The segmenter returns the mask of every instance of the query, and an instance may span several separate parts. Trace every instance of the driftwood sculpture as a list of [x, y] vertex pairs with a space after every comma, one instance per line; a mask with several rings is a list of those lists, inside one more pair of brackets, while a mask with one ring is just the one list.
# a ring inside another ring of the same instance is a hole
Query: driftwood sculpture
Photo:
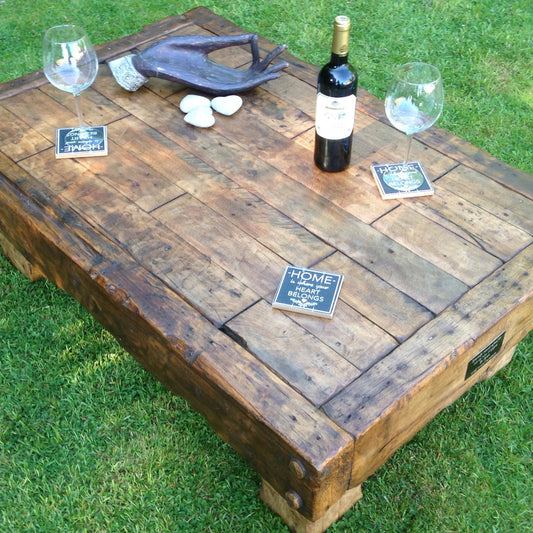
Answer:
[[[108, 62], [111, 70], [117, 82], [126, 90], [135, 91], [152, 77], [161, 78], [186, 85], [210, 94], [227, 95], [247, 91], [265, 82], [279, 77], [279, 71], [288, 67], [288, 63], [282, 62], [270, 65], [288, 46], [280, 45], [261, 60], [259, 53], [257, 34], [245, 34], [243, 35], [216, 37], [194, 36], [181, 36], [167, 38], [137, 54], [133, 54]], [[250, 68], [239, 70], [221, 65], [209, 59], [208, 54], [217, 50], [228, 47], [245, 45], [251, 44], [252, 62]]]

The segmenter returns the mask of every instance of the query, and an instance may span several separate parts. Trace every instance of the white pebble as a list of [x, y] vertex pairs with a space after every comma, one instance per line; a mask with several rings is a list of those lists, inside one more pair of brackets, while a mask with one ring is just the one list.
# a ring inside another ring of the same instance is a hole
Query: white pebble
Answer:
[[197, 107], [210, 107], [210, 100], [207, 98], [199, 95], [189, 94], [184, 97], [181, 101], [179, 106], [181, 111], [185, 113], [188, 113]]
[[243, 101], [241, 97], [237, 95], [231, 95], [229, 96], [219, 97], [215, 97], [211, 102], [211, 106], [214, 110], [223, 115], [230, 116], [234, 114], [242, 107]]
[[197, 127], [206, 128], [213, 126], [215, 122], [215, 118], [212, 111], [210, 107], [200, 106], [201, 107], [196, 107], [191, 110], [185, 115], [184, 120], [189, 124]]

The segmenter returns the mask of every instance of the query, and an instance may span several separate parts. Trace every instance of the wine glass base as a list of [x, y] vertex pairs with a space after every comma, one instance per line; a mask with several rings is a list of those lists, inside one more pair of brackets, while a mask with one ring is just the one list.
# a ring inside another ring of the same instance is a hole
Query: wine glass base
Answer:
[[434, 193], [434, 189], [423, 168], [422, 164], [418, 161], [409, 161], [409, 162], [378, 164], [372, 165], [371, 169], [381, 194], [384, 199], [432, 195]]
[[108, 155], [107, 126], [82, 126], [74, 128], [60, 128], [56, 130], [56, 143], [55, 152], [56, 158], [72, 158], [102, 156]]

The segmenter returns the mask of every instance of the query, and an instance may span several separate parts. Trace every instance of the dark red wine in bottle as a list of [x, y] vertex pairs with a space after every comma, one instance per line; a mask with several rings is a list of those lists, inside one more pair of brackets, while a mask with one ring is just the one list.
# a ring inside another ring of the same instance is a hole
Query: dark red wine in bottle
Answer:
[[350, 162], [356, 103], [357, 83], [358, 79], [356, 71], [348, 62], [348, 51], [350, 20], [347, 16], [336, 16], [334, 23], [334, 32], [331, 59], [320, 71], [318, 78], [316, 111], [314, 159], [317, 166], [324, 171], [335, 172], [344, 170], [349, 166]]

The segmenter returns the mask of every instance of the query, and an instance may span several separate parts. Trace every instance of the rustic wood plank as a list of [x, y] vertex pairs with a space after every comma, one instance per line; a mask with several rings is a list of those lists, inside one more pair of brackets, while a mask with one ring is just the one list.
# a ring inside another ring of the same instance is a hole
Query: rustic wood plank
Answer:
[[[353, 141], [352, 165], [344, 172], [324, 176], [322, 173], [314, 174], [315, 170], [303, 167], [300, 181], [365, 223], [371, 224], [400, 204], [398, 200], [382, 200], [370, 169], [372, 163], [397, 162], [404, 147], [405, 141], [401, 134], [384, 125], [370, 126], [365, 123], [371, 119], [360, 112], [356, 119], [356, 125]], [[412, 147], [414, 157], [422, 160], [431, 180], [438, 178], [455, 167], [456, 163], [414, 141]], [[312, 161], [312, 152], [314, 145], [314, 128], [299, 135], [296, 140], [297, 144], [307, 148], [307, 161]], [[292, 176], [298, 169], [290, 168], [282, 155], [276, 155], [272, 164]], [[287, 154], [286, 159], [293, 161], [292, 157]], [[278, 164], [278, 159], [284, 162]]]
[[[260, 297], [182, 239], [175, 233], [161, 225], [155, 218], [133, 204], [88, 170], [80, 171], [80, 164], [71, 160], [54, 161], [54, 170], [50, 171], [50, 157], [44, 153], [24, 160], [24, 167], [59, 196], [67, 201], [118, 243], [142, 265], [167, 282], [174, 290], [197, 308], [215, 324], [219, 325], [256, 301]], [[154, 233], [159, 237], [154, 240]]]
[[0, 120], [3, 132], [0, 141], [0, 150], [16, 161], [36, 152], [51, 147], [53, 143], [34, 130], [27, 124], [0, 104]]
[[[394, 287], [343, 254], [337, 253], [330, 256], [318, 265], [321, 270], [344, 273], [345, 278], [343, 284], [344, 289], [340, 295], [346, 303], [399, 341], [403, 341], [423, 325], [433, 318], [433, 314], [424, 307]], [[366, 365], [359, 366], [353, 361], [359, 369]]]
[[[56, 129], [60, 127], [77, 127], [79, 124], [72, 95], [47, 84], [41, 90], [37, 89], [23, 92], [1, 102], [3, 106], [37, 132], [50, 141], [55, 143], [55, 137]], [[117, 120], [124, 116], [124, 112], [90, 87], [82, 95], [87, 104], [83, 107], [84, 117], [88, 124], [97, 125], [106, 124], [110, 121]], [[35, 108], [39, 109], [39, 113], [34, 112]]]
[[182, 149], [165, 136], [137, 119], [131, 117], [125, 120], [113, 123], [109, 127], [109, 135], [116, 139], [120, 145], [141, 159], [178, 186], [231, 221], [257, 240], [290, 263], [310, 266], [332, 253], [334, 249], [285, 215], [262, 201], [257, 197], [224, 176], [187, 151]]
[[287, 264], [284, 260], [269, 250], [229, 221], [189, 195], [184, 195], [164, 205], [153, 213], [155, 218], [170, 228], [174, 228], [175, 232], [205, 255], [247, 286], [251, 288], [261, 296], [265, 297], [276, 289], [279, 279]]
[[[112, 102], [90, 87], [80, 95], [80, 105], [82, 110], [84, 123], [95, 126], [105, 125], [124, 117], [128, 114], [122, 110]], [[56, 127], [77, 127], [79, 123], [74, 99], [72, 94], [58, 89], [50, 84], [41, 86], [40, 90], [71, 111], [73, 118], [67, 123], [60, 123], [56, 122]]]
[[474, 205], [487, 211], [501, 219], [533, 235], [533, 201], [495, 181], [489, 180], [477, 171], [461, 166], [449, 173], [438, 181], [438, 185], [470, 202]]
[[7, 81], [0, 84], [0, 101], [5, 98], [9, 98], [30, 89], [36, 88], [49, 82], [42, 71], [36, 71], [16, 79]]
[[55, 158], [53, 150], [47, 151], [33, 159], [21, 161], [21, 166], [33, 172], [38, 172], [43, 177], [50, 180], [56, 179], [53, 174], [60, 176], [64, 173], [71, 173], [71, 179], [75, 181], [77, 173], [87, 170], [104, 181], [115, 191], [110, 194], [119, 193], [136, 204], [142, 209], [147, 212], [151, 211], [184, 193], [182, 189], [167, 181], [136, 158], [116, 145], [109, 138], [108, 142], [110, 153], [107, 157], [84, 158], [64, 160]]
[[469, 200], [443, 189], [436, 195], [429, 197], [424, 201], [414, 198], [410, 205], [429, 218], [434, 220], [448, 229], [475, 244], [487, 252], [505, 261], [511, 258], [520, 250], [529, 244], [532, 239], [531, 235], [504, 220], [477, 206]]
[[467, 285], [473, 286], [491, 273], [502, 264], [500, 260], [468, 241], [455, 234], [406, 206], [400, 206], [377, 221], [372, 225], [377, 229], [420, 256], [459, 279]]
[[[244, 105], [237, 117], [220, 117], [214, 129], [251, 152], [293, 179], [298, 181], [339, 205], [364, 221], [373, 221], [391, 208], [387, 203], [375, 202], [379, 195], [369, 170], [370, 161], [363, 170], [361, 179], [360, 166], [354, 157], [354, 168], [334, 176], [322, 174], [313, 164], [312, 150], [314, 143], [314, 108], [311, 117], [301, 112], [302, 103], [310, 100], [314, 103], [314, 88], [310, 92], [309, 98], [300, 100], [300, 108], [295, 107], [295, 103], [274, 97], [268, 93], [268, 83], [266, 89], [256, 90], [246, 96]], [[287, 78], [292, 86], [293, 94], [302, 94], [309, 87], [282, 74], [280, 80]], [[290, 140], [297, 136], [299, 140], [296, 144]], [[254, 143], [249, 143], [250, 136], [255, 139]], [[259, 120], [258, 109], [262, 116]], [[346, 188], [346, 183], [350, 183], [350, 187]], [[172, 100], [178, 105], [179, 100]]]
[[93, 173], [99, 176], [118, 191], [147, 212], [152, 211], [185, 193], [182, 189], [169, 181], [133, 155], [119, 146], [109, 139], [109, 155], [105, 157], [87, 158], [80, 158], [78, 163]]
[[[466, 294], [461, 299], [416, 333], [390, 354], [362, 375], [325, 406], [325, 412], [342, 427], [356, 437], [356, 452], [351, 484], [356, 485], [371, 474], [402, 444], [408, 440], [442, 409], [450, 404], [474, 383], [492, 375], [494, 368], [500, 368], [499, 357], [508, 361], [508, 353], [533, 326], [533, 282], [529, 271], [533, 262], [533, 246], [530, 246]], [[474, 356], [504, 331], [505, 335], [499, 356], [469, 378], [465, 379], [467, 366]]]
[[[363, 181], [357, 175], [352, 182], [351, 170], [342, 176], [337, 176], [335, 180], [327, 179], [316, 168], [312, 162], [312, 153], [289, 142], [281, 135], [275, 140], [272, 131], [268, 127], [266, 131], [253, 113], [253, 101], [248, 103], [245, 96], [245, 104], [237, 116], [228, 118], [219, 117], [214, 129], [234, 140], [240, 140], [245, 150], [254, 152], [259, 157], [268, 158], [267, 162], [321, 194], [327, 195], [357, 216], [366, 221], [373, 221], [391, 208], [388, 204], [374, 201], [380, 196], [369, 172], [370, 161], [364, 171], [367, 175]], [[180, 93], [167, 100], [175, 104], [175, 108], [160, 109], [167, 105], [153, 98], [145, 90], [138, 91], [135, 97], [119, 88], [110, 74], [102, 72], [94, 85], [109, 98], [118, 103], [141, 119], [154, 125], [154, 120], [149, 120], [148, 115], [162, 114], [162, 122], [166, 117], [175, 116], [176, 121], [181, 120], [183, 115], [177, 108], [181, 99], [185, 93]], [[170, 134], [173, 130], [194, 138], [198, 135], [202, 135], [189, 126], [172, 121], [172, 124], [159, 124], [157, 129], [176, 141]], [[281, 119], [275, 119], [278, 129], [283, 130], [288, 118], [299, 113], [295, 108], [277, 101], [277, 113], [284, 109]], [[343, 188], [348, 180], [352, 183], [350, 194], [342, 193]], [[308, 130], [313, 125], [308, 119], [301, 123], [301, 128]], [[250, 135], [260, 140], [251, 147], [248, 142]], [[144, 111], [139, 108], [140, 98], [144, 99]], [[203, 132], [206, 137], [212, 132]], [[263, 92], [257, 89], [253, 94]], [[297, 133], [293, 128], [292, 135]]]
[[[33, 89], [21, 93], [2, 101], [2, 106], [36, 132], [52, 143], [55, 143], [55, 133], [57, 128], [66, 125], [73, 124], [75, 120], [75, 115], [46, 94], [37, 89]], [[34, 110], [35, 108], [39, 109], [38, 114]], [[24, 155], [31, 155], [31, 151]]]
[[319, 406], [340, 391], [360, 374], [358, 369], [303, 328], [296, 328], [291, 318], [278, 310], [274, 309], [264, 301], [260, 301], [226, 324], [226, 331], [243, 342], [244, 346], [269, 367], [282, 377], [315, 405]]
[[351, 363], [360, 371], [364, 371], [391, 351], [398, 345], [397, 341], [388, 333], [374, 324], [340, 299], [337, 304], [333, 319], [319, 319], [310, 316], [293, 313], [290, 318], [303, 327], [309, 332]]
[[286, 103], [291, 105], [294, 109], [298, 110], [313, 121], [312, 125], [314, 129], [314, 122], [316, 102], [316, 83], [317, 75], [313, 80], [313, 84], [310, 84], [306, 81], [294, 77], [294, 62], [291, 62], [291, 55], [284, 51], [281, 59], [290, 63], [289, 69], [287, 71], [291, 75], [283, 75], [276, 79], [265, 83], [261, 87], [264, 91]]

